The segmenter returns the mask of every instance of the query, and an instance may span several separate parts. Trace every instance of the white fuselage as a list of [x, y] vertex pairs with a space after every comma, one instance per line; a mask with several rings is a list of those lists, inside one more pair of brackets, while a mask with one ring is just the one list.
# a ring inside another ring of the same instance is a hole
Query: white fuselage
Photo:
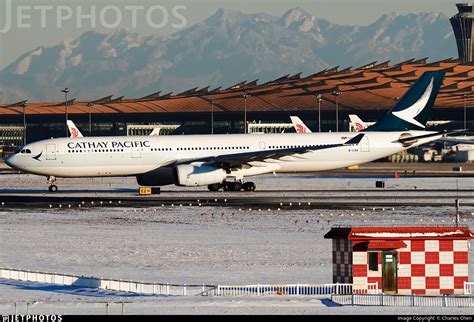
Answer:
[[[350, 132], [337, 132], [339, 133], [281, 134], [249, 134], [146, 136], [59, 138], [40, 141], [24, 146], [25, 153], [18, 153], [9, 157], [6, 162], [15, 169], [34, 174], [59, 177], [87, 177], [132, 176], [141, 175], [173, 163], [205, 157], [298, 147], [315, 145], [342, 144], [358, 134]], [[250, 167], [244, 174], [245, 176], [272, 172], [306, 172], [330, 170], [368, 162], [408, 149], [397, 141], [404, 132], [416, 136], [434, 132], [418, 131], [405, 131], [403, 132], [366, 132], [361, 142], [357, 145], [352, 145], [336, 147], [287, 156], [277, 159], [268, 159], [263, 162], [249, 162]], [[416, 141], [412, 146], [419, 145], [440, 138], [438, 136]]]

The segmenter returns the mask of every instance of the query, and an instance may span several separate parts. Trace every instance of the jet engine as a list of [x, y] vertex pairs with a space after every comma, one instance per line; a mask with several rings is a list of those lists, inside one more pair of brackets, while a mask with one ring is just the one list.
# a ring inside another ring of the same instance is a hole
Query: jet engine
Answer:
[[417, 138], [411, 139], [413, 136], [409, 133], [402, 133], [399, 138], [399, 142], [401, 142], [403, 147], [407, 147], [412, 145], [416, 143], [419, 140], [415, 139]]
[[176, 178], [174, 173], [174, 169], [170, 167], [163, 167], [146, 174], [141, 175], [137, 176], [137, 183], [141, 186], [161, 186], [168, 185], [176, 183]]
[[175, 172], [176, 181], [176, 185], [183, 186], [203, 186], [212, 184], [221, 183], [225, 180], [227, 175], [225, 170], [223, 169], [205, 165], [199, 165], [188, 164], [184, 165], [179, 165], [174, 168]]

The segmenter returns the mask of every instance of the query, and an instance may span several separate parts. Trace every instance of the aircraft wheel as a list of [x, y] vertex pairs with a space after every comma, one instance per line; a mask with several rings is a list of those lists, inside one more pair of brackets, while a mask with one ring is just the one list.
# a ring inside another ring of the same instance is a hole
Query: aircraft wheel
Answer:
[[210, 191], [214, 191], [212, 192], [218, 191], [222, 188], [222, 184], [216, 183], [217, 184], [212, 184], [208, 185], [209, 192]]
[[57, 192], [58, 188], [56, 185], [50, 185], [49, 187], [49, 191], [52, 192]]
[[256, 187], [255, 183], [251, 182], [247, 182], [243, 184], [243, 189], [246, 191], [250, 191], [248, 192], [255, 191]]
[[242, 188], [242, 183], [238, 181], [234, 181], [236, 182], [231, 182], [230, 185], [231, 191], [240, 191]]

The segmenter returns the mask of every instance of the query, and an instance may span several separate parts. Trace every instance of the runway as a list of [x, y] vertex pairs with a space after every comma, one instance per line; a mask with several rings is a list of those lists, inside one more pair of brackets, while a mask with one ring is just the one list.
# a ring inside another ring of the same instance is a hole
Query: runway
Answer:
[[47, 193], [36, 190], [4, 190], [0, 192], [0, 202], [3, 207], [79, 207], [100, 207], [113, 206], [132, 207], [143, 206], [210, 207], [251, 207], [295, 209], [302, 208], [331, 208], [340, 209], [358, 207], [433, 206], [454, 206], [457, 199], [464, 206], [474, 206], [474, 189], [378, 189], [300, 190], [269, 190], [250, 192], [213, 192], [201, 191], [187, 192], [164, 190], [158, 195], [139, 195], [136, 189], [124, 189], [122, 190], [92, 190], [86, 191], [68, 190], [58, 193]]
[[[276, 209], [294, 209], [331, 208], [336, 209], [372, 207], [429, 206], [454, 206], [457, 199], [461, 206], [474, 206], [474, 178], [445, 177], [427, 178], [359, 177], [320, 177], [308, 174], [263, 175], [251, 179], [257, 184], [257, 190], [253, 192], [233, 192], [227, 191], [211, 192], [205, 187], [191, 187], [165, 186], [161, 188], [161, 193], [154, 195], [139, 195], [135, 178], [106, 178], [58, 179], [59, 192], [53, 193], [48, 192], [46, 179], [39, 176], [20, 174], [8, 174], [0, 176], [0, 206], [4, 208], [31, 207], [50, 208], [91, 207], [107, 207], [112, 206], [131, 207], [222, 207]], [[385, 188], [376, 188], [376, 181], [382, 181]]]

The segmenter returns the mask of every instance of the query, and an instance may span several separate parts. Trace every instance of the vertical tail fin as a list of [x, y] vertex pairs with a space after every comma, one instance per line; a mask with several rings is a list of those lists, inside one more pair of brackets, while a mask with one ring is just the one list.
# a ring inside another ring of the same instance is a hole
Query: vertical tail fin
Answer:
[[312, 131], [303, 123], [299, 117], [295, 116], [290, 116], [290, 118], [294, 126], [297, 133], [312, 133]]
[[367, 124], [361, 120], [358, 116], [354, 114], [350, 114], [349, 116], [353, 129], [357, 132], [364, 130], [367, 128]]
[[160, 133], [160, 128], [154, 128], [150, 134], [148, 135], [153, 136], [158, 136]]
[[445, 75], [445, 71], [432, 71], [424, 73], [385, 116], [382, 120], [368, 128], [367, 131], [394, 131], [417, 130], [424, 130]]
[[69, 129], [70, 135], [71, 133], [70, 137], [83, 137], [82, 133], [79, 130], [76, 126], [71, 120], [67, 120], [67, 125]]

